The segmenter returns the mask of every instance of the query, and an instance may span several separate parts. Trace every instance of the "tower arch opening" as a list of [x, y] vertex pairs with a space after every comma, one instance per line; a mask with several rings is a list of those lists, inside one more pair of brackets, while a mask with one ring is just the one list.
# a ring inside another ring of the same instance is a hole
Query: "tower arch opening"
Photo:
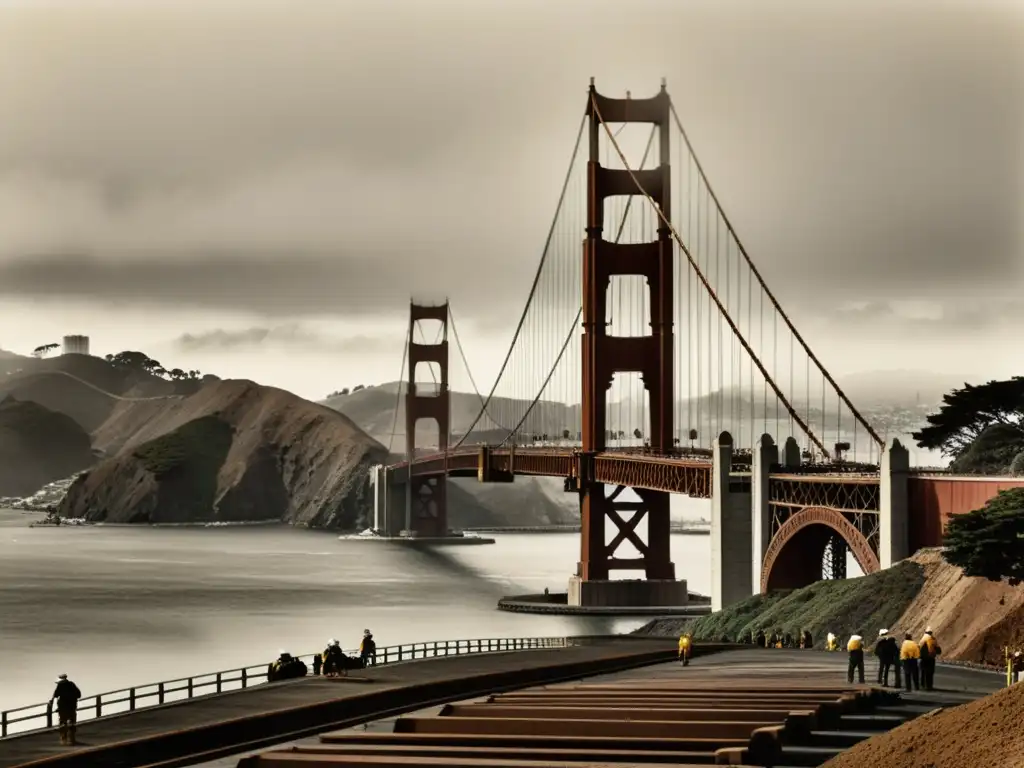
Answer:
[[877, 572], [880, 568], [878, 556], [865, 536], [841, 513], [833, 509], [811, 507], [802, 509], [783, 523], [773, 536], [764, 560], [761, 575], [761, 592], [800, 588], [822, 579], [823, 562], [828, 552], [836, 548], [836, 538], [845, 544], [862, 572], [866, 574]]

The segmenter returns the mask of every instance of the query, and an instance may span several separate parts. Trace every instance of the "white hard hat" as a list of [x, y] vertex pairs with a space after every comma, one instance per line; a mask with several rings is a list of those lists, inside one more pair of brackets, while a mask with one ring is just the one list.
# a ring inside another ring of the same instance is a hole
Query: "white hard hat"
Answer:
[[878, 634], [880, 637], [888, 634], [888, 630], [884, 628], [878, 631]]
[[286, 650], [280, 649], [279, 650], [279, 655], [281, 656], [288, 655], [288, 653]]
[[335, 639], [331, 638], [330, 640], [329, 638], [328, 644], [329, 646], [337, 644], [339, 642]]
[[929, 626], [928, 626], [925, 631], [925, 633], [930, 634], [932, 633], [932, 628]]

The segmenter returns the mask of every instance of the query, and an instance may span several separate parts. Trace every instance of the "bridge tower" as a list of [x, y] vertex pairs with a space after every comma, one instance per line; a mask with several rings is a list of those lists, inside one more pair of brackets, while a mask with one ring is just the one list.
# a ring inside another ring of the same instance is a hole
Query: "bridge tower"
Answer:
[[[598, 95], [592, 78], [588, 97], [589, 139], [587, 226], [583, 249], [582, 294], [582, 440], [578, 489], [581, 497], [581, 553], [576, 575], [570, 580], [569, 603], [578, 605], [643, 604], [681, 605], [687, 602], [686, 582], [676, 582], [670, 555], [670, 493], [634, 488], [641, 501], [620, 501], [623, 486], [612, 489], [592, 480], [595, 456], [606, 450], [607, 393], [617, 372], [640, 372], [649, 398], [651, 452], [665, 454], [673, 451], [673, 239], [667, 223], [670, 215], [670, 100], [663, 81], [660, 93], [649, 99], [613, 99]], [[606, 123], [653, 123], [659, 129], [659, 168], [629, 172], [600, 166], [599, 139]], [[616, 243], [604, 238], [604, 205], [606, 197], [638, 195], [637, 182], [650, 195], [666, 218], [660, 222], [656, 240], [643, 243]], [[651, 335], [640, 337], [609, 336], [607, 298], [612, 276], [645, 276], [650, 293]], [[613, 570], [644, 570], [646, 581], [614, 582], [609, 579]], [[641, 553], [638, 558], [616, 558], [616, 549], [627, 540]], [[635, 527], [646, 516], [647, 541], [640, 538]], [[610, 543], [606, 539], [607, 520], [619, 530]]]
[[[438, 454], [448, 451], [450, 431], [450, 415], [448, 326], [449, 310], [447, 301], [440, 305], [421, 305], [411, 301], [408, 337], [408, 378], [406, 384], [405, 407], [406, 455], [411, 467], [416, 457], [416, 425], [422, 419], [430, 419], [436, 422], [438, 429]], [[437, 475], [418, 477], [410, 474], [405, 494], [405, 530], [408, 535], [420, 537], [438, 537], [447, 535], [447, 473]], [[439, 379], [432, 394], [422, 394], [417, 391], [416, 378], [417, 367], [421, 363], [435, 363], [439, 369]], [[416, 343], [417, 322], [435, 319], [441, 323], [441, 334], [437, 343]]]

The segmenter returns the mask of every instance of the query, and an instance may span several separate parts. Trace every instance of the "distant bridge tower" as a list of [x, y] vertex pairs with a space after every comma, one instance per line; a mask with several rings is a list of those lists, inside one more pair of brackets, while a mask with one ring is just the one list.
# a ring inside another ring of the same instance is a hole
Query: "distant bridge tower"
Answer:
[[[657, 96], [647, 99], [612, 99], [598, 95], [592, 80], [588, 97], [589, 141], [587, 224], [583, 258], [582, 419], [582, 459], [585, 463], [606, 449], [607, 394], [616, 373], [639, 371], [650, 399], [650, 450], [664, 455], [673, 451], [673, 316], [673, 239], [667, 223], [670, 212], [670, 100], [664, 84]], [[590, 472], [582, 471], [580, 478], [581, 514], [581, 554], [576, 576], [570, 581], [570, 602], [577, 604], [686, 604], [686, 582], [676, 582], [670, 555], [670, 493], [634, 488], [640, 502], [621, 500], [622, 486], [609, 495], [604, 484], [589, 480]], [[632, 172], [600, 166], [599, 139], [606, 123], [654, 123], [659, 129], [660, 167]], [[665, 219], [660, 222], [656, 240], [643, 243], [616, 243], [604, 238], [604, 204], [607, 197], [640, 194], [634, 177], [659, 207]], [[651, 334], [643, 337], [608, 336], [608, 292], [612, 276], [639, 275], [647, 279], [651, 312]], [[633, 594], [624, 594], [625, 584], [609, 582], [611, 570], [644, 570], [647, 581], [629, 582]], [[616, 548], [628, 540], [639, 550], [639, 558], [616, 558]], [[647, 528], [646, 543], [636, 533], [637, 523], [646, 516]], [[607, 542], [606, 521], [611, 521], [619, 531], [611, 542]], [[620, 515], [630, 511], [629, 521]]]
[[62, 355], [73, 354], [90, 355], [90, 340], [88, 336], [82, 335], [67, 335], [63, 337]]
[[[405, 404], [406, 457], [410, 464], [410, 476], [406, 491], [406, 509], [405, 530], [411, 535], [422, 537], [438, 537], [447, 535], [447, 474], [425, 477], [417, 477], [411, 474], [412, 463], [416, 456], [416, 425], [422, 419], [434, 419], [438, 428], [437, 452], [442, 453], [448, 451], [450, 431], [450, 404], [448, 358], [448, 327], [449, 309], [447, 301], [442, 305], [430, 306], [411, 303], [408, 336], [408, 375]], [[431, 394], [420, 394], [416, 387], [417, 368], [420, 363], [435, 363], [439, 369], [439, 378]], [[438, 343], [416, 343], [417, 322], [435, 319], [441, 323], [441, 335]]]

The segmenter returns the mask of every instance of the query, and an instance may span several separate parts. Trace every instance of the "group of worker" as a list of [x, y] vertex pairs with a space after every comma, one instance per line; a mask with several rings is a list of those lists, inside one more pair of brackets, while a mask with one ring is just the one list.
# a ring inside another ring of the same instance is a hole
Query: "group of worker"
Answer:
[[[348, 670], [365, 668], [376, 662], [376, 644], [370, 629], [364, 629], [358, 656], [349, 656], [341, 649], [339, 640], [330, 639], [324, 651], [313, 657], [313, 674], [334, 677], [347, 674]], [[305, 663], [282, 650], [276, 660], [269, 665], [267, 673], [268, 683], [307, 676], [309, 670]]]
[[[935, 638], [930, 625], [918, 643], [910, 632], [905, 633], [901, 644], [886, 628], [878, 630], [878, 638], [874, 647], [874, 654], [878, 661], [877, 684], [888, 688], [890, 671], [894, 676], [894, 688], [904, 687], [906, 691], [917, 690], [934, 691], [934, 675], [937, 657], [941, 654], [941, 648]], [[859, 683], [865, 683], [864, 651], [865, 645], [861, 633], [854, 633], [847, 642], [848, 662], [848, 683], [853, 684], [855, 675]], [[835, 646], [835, 636], [829, 633], [829, 645]]]
[[[770, 634], [766, 634], [765, 630], [761, 629], [757, 633], [753, 640], [754, 644], [763, 648], [813, 648], [813, 638], [809, 630], [799, 629], [795, 636], [788, 632], [784, 632], [780, 629], [773, 630]], [[745, 635], [744, 640], [748, 643], [750, 642]]]

